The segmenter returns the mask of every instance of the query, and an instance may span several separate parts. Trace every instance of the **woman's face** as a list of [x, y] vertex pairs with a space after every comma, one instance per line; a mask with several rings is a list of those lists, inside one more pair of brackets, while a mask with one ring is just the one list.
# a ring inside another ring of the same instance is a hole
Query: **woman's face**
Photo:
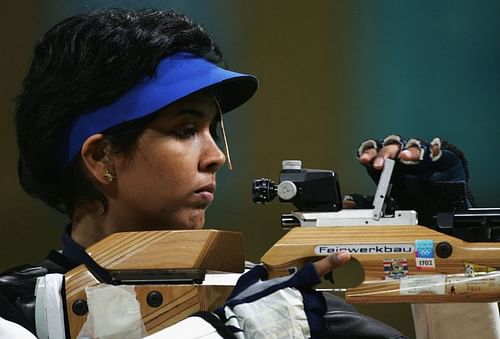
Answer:
[[159, 112], [156, 118], [148, 125], [137, 141], [137, 146], [130, 154], [118, 155], [115, 159], [116, 185], [116, 195], [109, 197], [110, 207], [108, 211], [122, 225], [117, 225], [117, 230], [180, 229], [198, 229], [203, 227], [205, 219], [205, 211], [214, 198], [216, 186], [216, 173], [225, 161], [225, 156], [216, 143], [214, 134], [219, 120], [219, 113], [214, 97], [206, 95], [194, 95], [171, 105]]

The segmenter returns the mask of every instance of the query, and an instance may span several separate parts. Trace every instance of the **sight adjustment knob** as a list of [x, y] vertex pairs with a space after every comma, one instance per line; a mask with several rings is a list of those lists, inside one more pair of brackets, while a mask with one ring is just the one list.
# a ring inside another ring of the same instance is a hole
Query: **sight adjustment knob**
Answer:
[[272, 201], [277, 195], [277, 187], [273, 181], [265, 178], [260, 178], [262, 179], [257, 179], [252, 181], [252, 198], [253, 202], [260, 204], [264, 204]]

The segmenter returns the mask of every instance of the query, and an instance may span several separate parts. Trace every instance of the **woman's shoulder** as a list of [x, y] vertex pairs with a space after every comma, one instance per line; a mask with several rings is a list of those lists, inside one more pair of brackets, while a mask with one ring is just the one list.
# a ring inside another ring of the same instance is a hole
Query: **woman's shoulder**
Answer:
[[35, 289], [37, 278], [46, 275], [49, 271], [45, 267], [26, 264], [12, 268], [0, 273], [0, 316], [6, 320], [16, 323], [34, 333], [35, 327], [34, 317], [36, 296], [35, 295]]
[[36, 298], [35, 294], [37, 279], [51, 273], [64, 273], [74, 266], [65, 256], [58, 251], [51, 251], [45, 259], [34, 265], [29, 264], [25, 264], [8, 269], [0, 273], [0, 317], [5, 320], [17, 323], [31, 332], [35, 334], [35, 310]]

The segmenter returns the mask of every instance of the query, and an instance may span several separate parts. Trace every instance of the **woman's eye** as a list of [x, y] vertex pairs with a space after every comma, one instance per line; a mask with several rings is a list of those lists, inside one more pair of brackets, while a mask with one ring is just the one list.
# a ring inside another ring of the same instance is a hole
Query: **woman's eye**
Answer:
[[189, 127], [187, 127], [176, 129], [174, 132], [176, 136], [182, 139], [186, 139], [191, 137], [195, 135], [197, 133], [197, 129], [195, 127], [191, 126]]

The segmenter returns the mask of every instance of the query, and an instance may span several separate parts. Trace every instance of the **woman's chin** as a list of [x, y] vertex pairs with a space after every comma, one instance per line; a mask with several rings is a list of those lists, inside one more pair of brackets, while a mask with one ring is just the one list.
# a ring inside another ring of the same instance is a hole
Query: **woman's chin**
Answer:
[[194, 230], [201, 229], [204, 227], [205, 221], [205, 210], [200, 209], [198, 210], [197, 210], [193, 213], [185, 220], [180, 221], [178, 225], [177, 229], [188, 230]]
[[205, 209], [194, 209], [182, 215], [178, 215], [174, 218], [169, 220], [153, 222], [149, 221], [149, 226], [142, 227], [142, 231], [170, 230], [192, 230], [203, 229], [205, 222]]

